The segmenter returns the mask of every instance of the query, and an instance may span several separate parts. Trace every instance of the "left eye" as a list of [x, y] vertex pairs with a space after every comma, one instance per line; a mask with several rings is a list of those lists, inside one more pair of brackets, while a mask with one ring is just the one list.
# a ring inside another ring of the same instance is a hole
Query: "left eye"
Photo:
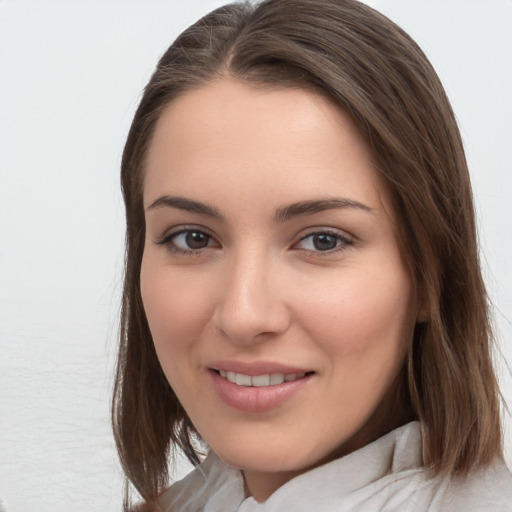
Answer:
[[332, 251], [343, 245], [344, 246], [351, 245], [352, 241], [336, 233], [328, 232], [316, 232], [318, 233], [313, 233], [306, 236], [300, 240], [296, 247], [304, 250], [320, 252]]
[[169, 241], [175, 248], [186, 251], [195, 250], [199, 250], [213, 245], [213, 241], [212, 237], [202, 231], [189, 229], [191, 230], [185, 230], [172, 235]]

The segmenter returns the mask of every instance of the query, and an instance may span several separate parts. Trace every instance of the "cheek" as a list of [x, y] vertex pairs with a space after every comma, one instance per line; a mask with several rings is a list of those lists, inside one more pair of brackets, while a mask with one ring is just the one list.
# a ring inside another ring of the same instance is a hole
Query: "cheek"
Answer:
[[396, 357], [397, 351], [402, 352], [405, 338], [405, 328], [408, 318], [411, 298], [409, 277], [403, 272], [386, 272], [384, 268], [382, 272], [354, 271], [332, 281], [337, 284], [322, 283], [309, 290], [308, 299], [303, 302], [299, 315], [303, 320], [303, 328], [307, 330], [311, 338], [315, 339], [330, 353], [354, 359], [363, 359], [372, 353], [378, 358], [387, 355]]
[[145, 257], [142, 262], [141, 273], [141, 294], [144, 308], [156, 350], [165, 373], [169, 376], [173, 373], [171, 368], [179, 356], [187, 358], [189, 353], [195, 342], [200, 336], [202, 331], [210, 316], [210, 307], [207, 290], [203, 289], [204, 293], [197, 293], [201, 288], [200, 283], [190, 281], [184, 273], [174, 272], [168, 268], [162, 268], [152, 262], [150, 257]]

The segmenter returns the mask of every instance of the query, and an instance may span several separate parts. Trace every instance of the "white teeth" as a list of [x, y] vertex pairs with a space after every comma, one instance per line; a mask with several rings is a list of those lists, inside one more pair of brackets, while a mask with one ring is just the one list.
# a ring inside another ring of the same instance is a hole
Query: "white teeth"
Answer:
[[251, 376], [246, 375], [242, 374], [236, 374], [236, 383], [237, 385], [246, 386], [251, 386], [252, 382], [252, 380]]
[[285, 379], [285, 375], [281, 373], [270, 374], [270, 385], [278, 385], [283, 383]]
[[289, 374], [277, 373], [251, 376], [230, 371], [219, 370], [220, 376], [227, 379], [230, 382], [238, 385], [247, 387], [251, 386], [256, 387], [263, 387], [282, 384], [285, 382], [291, 382], [304, 377], [306, 373], [299, 373], [297, 374], [293, 373]]
[[296, 380], [301, 378], [305, 376], [305, 373], [300, 373], [296, 374], [287, 374], [284, 376], [284, 380], [287, 381], [287, 382]]
[[270, 375], [259, 375], [261, 376], [256, 376], [252, 377], [252, 385], [256, 387], [260, 387], [267, 386], [270, 384]]

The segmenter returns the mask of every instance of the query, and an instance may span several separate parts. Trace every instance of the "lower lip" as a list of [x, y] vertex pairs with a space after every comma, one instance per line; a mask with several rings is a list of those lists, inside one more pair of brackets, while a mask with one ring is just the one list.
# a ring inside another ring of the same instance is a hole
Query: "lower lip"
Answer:
[[209, 373], [214, 389], [221, 399], [229, 406], [244, 412], [255, 413], [268, 411], [280, 406], [290, 399], [308, 384], [312, 377], [311, 374], [297, 380], [276, 385], [262, 387], [246, 386], [240, 386], [230, 382], [211, 369]]

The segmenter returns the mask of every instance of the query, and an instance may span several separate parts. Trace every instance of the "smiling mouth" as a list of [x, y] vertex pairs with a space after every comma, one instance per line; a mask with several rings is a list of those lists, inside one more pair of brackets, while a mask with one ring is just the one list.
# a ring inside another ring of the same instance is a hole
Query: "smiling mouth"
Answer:
[[264, 387], [281, 385], [286, 382], [293, 382], [313, 374], [315, 372], [295, 373], [286, 374], [282, 373], [274, 373], [251, 376], [244, 374], [231, 371], [217, 370], [213, 369], [214, 372], [221, 377], [234, 384], [245, 387]]

